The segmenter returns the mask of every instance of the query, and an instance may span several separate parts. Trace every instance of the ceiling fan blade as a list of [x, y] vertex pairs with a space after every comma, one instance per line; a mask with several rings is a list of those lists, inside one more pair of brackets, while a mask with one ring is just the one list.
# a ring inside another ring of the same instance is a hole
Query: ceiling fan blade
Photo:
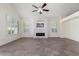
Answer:
[[43, 9], [47, 4], [45, 2], [42, 6]]
[[38, 8], [37, 6], [33, 5], [32, 4], [33, 7]]
[[43, 9], [43, 11], [49, 11], [49, 9]]
[[38, 10], [34, 10], [31, 12], [36, 12]]

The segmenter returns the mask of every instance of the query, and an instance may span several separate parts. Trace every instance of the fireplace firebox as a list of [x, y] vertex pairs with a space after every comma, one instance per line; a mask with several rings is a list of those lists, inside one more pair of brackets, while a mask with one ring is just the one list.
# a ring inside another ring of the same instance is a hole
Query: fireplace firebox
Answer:
[[36, 36], [45, 36], [45, 33], [36, 33]]

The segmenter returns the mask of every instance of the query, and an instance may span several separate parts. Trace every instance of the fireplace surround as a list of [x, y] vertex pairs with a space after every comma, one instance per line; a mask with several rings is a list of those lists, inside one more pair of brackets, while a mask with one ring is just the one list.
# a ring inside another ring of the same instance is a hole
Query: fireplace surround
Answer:
[[47, 38], [48, 37], [47, 32], [48, 32], [47, 27], [47, 20], [45, 19], [37, 19], [39, 20], [35, 20], [34, 25], [35, 25], [34, 28], [34, 38]]

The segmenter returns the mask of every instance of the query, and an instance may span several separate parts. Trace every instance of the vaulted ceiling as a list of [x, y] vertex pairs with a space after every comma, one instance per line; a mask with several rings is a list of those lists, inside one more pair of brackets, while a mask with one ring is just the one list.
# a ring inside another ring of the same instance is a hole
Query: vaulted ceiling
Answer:
[[43, 4], [44, 3], [15, 3], [14, 6], [15, 6], [17, 11], [21, 17], [32, 17], [30, 16], [37, 17], [43, 16], [46, 17], [65, 17], [69, 15], [75, 13], [73, 12], [79, 11], [79, 3], [48, 3], [46, 7], [44, 7], [50, 10], [50, 12], [44, 12], [41, 16], [40, 14], [36, 12], [31, 12], [36, 9], [31, 5], [33, 4], [37, 6], [39, 6]]

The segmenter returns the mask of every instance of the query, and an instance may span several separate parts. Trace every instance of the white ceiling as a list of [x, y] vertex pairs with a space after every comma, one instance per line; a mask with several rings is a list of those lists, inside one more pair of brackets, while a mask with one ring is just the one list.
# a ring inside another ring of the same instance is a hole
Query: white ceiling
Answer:
[[46, 7], [44, 8], [47, 8], [51, 11], [47, 12], [44, 12], [41, 16], [40, 14], [36, 12], [31, 12], [36, 9], [33, 7], [32, 8], [32, 4], [37, 5], [35, 6], [43, 5], [40, 3], [41, 4], [33, 3], [17, 3], [13, 5], [17, 8], [16, 9], [22, 18], [23, 17], [30, 17], [31, 16], [36, 17], [40, 16], [38, 17], [42, 16], [47, 17], [65, 17], [77, 11], [79, 11], [79, 3], [48, 3]]

